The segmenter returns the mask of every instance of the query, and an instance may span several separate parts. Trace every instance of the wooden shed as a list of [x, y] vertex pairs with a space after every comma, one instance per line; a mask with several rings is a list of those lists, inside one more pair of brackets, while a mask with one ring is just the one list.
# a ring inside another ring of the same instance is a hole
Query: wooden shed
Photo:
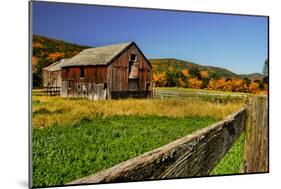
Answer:
[[52, 95], [60, 95], [62, 82], [61, 73], [61, 66], [69, 59], [62, 59], [44, 68], [43, 69], [43, 84], [44, 90], [48, 93]]
[[61, 67], [61, 74], [62, 80], [61, 95], [64, 97], [77, 97], [88, 98], [93, 100], [102, 99], [111, 99], [131, 97], [138, 98], [143, 98], [151, 96], [152, 68], [150, 63], [138, 47], [134, 41], [129, 43], [126, 43], [110, 45], [87, 49], [84, 50], [64, 63]]

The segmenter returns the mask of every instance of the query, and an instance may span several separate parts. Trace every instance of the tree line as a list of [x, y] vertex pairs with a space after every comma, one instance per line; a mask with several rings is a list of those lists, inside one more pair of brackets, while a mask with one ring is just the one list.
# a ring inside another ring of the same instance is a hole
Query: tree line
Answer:
[[263, 93], [268, 93], [268, 60], [266, 60], [263, 68], [264, 78], [261, 80], [256, 80], [252, 81], [248, 78], [224, 78], [220, 76], [213, 72], [210, 73], [206, 70], [202, 70], [200, 71], [197, 67], [193, 67], [189, 69], [175, 70], [173, 68], [169, 68], [168, 70], [161, 73], [153, 73], [153, 79], [157, 87], [180, 87], [198, 89], [206, 89], [226, 91], [233, 92], [245, 92], [258, 94]]

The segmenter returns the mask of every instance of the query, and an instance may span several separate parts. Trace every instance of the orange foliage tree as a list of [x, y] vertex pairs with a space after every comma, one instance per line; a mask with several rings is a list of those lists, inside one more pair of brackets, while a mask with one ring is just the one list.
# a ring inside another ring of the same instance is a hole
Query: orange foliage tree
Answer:
[[202, 84], [202, 81], [196, 78], [192, 78], [188, 80], [188, 87], [191, 88], [196, 89], [200, 89]]
[[259, 93], [259, 84], [255, 82], [251, 82], [249, 86], [249, 89], [248, 89], [250, 93]]
[[183, 69], [182, 72], [185, 77], [187, 77], [189, 74], [189, 70], [187, 69]]
[[204, 70], [200, 71], [200, 74], [202, 78], [208, 78], [209, 76], [208, 71], [202, 71]]
[[166, 83], [166, 76], [165, 78], [166, 73], [164, 72], [159, 74], [153, 73], [153, 80], [155, 83], [157, 87], [164, 87]]
[[48, 56], [49, 60], [52, 61], [57, 61], [57, 60], [62, 58], [66, 55], [65, 54], [64, 52], [56, 52], [54, 53], [50, 53]]
[[231, 82], [233, 82], [233, 90], [231, 91], [238, 92], [244, 92], [247, 86], [246, 85], [244, 81], [245, 80], [239, 79], [235, 79]]

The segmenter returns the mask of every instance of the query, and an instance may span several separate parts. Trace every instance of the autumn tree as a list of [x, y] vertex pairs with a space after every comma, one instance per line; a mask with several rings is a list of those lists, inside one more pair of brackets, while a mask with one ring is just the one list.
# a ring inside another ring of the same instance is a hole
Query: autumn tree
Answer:
[[195, 77], [190, 79], [189, 80], [188, 87], [191, 88], [196, 89], [200, 89], [202, 84], [202, 81]]
[[209, 76], [208, 71], [207, 70], [204, 70], [200, 71], [200, 74], [201, 78], [208, 78]]
[[245, 85], [244, 80], [240, 79], [234, 79], [233, 82], [233, 91], [236, 92], [244, 92], [245, 88]]
[[189, 73], [189, 70], [187, 69], [183, 69], [182, 72], [185, 77], [188, 77]]
[[157, 74], [158, 73], [153, 73], [153, 81], [154, 81], [156, 86], [159, 87], [164, 87], [166, 84], [166, 77], [165, 79], [166, 74], [164, 71], [163, 73]]
[[249, 89], [248, 89], [250, 93], [258, 93], [259, 91], [259, 84], [255, 82], [251, 82], [250, 86], [249, 84]]

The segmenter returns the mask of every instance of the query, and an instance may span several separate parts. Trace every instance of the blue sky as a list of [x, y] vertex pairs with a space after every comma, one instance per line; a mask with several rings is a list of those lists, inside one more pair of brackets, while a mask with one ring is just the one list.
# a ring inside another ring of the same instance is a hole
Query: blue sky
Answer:
[[174, 58], [192, 61], [199, 64], [222, 67], [239, 74], [258, 72], [262, 71], [263, 63], [267, 57], [268, 29], [267, 17], [242, 16], [232, 15], [200, 13], [177, 11], [169, 11], [145, 9], [122, 8], [112, 7], [68, 4], [39, 2], [33, 2], [33, 34], [37, 34], [80, 44], [94, 46], [98, 46], [123, 42], [135, 41], [145, 54], [147, 58]]

